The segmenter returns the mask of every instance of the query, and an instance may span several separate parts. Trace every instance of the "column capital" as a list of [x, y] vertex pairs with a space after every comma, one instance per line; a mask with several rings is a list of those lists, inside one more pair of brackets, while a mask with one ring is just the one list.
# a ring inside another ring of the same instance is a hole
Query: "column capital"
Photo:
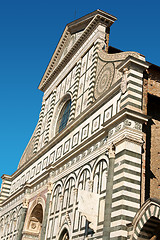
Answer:
[[28, 208], [29, 204], [29, 199], [28, 198], [24, 198], [23, 201], [23, 208]]
[[64, 196], [64, 195], [60, 195], [60, 200], [62, 203]]
[[74, 188], [74, 190], [73, 191], [75, 196], [77, 196], [78, 190], [78, 188]]
[[89, 190], [92, 191], [92, 189], [94, 181], [93, 180], [89, 180], [88, 184], [89, 186]]
[[108, 148], [108, 152], [109, 158], [115, 158], [115, 145], [112, 143]]
[[48, 182], [47, 186], [48, 192], [49, 193], [51, 193], [53, 188], [53, 183], [52, 182]]

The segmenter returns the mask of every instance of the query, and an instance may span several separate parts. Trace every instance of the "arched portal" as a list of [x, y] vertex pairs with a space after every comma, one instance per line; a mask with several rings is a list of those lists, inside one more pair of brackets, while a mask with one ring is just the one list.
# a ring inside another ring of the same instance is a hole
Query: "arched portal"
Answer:
[[156, 240], [160, 240], [160, 220], [158, 218], [152, 217], [144, 224], [144, 225], [141, 230], [139, 234], [138, 235], [138, 239], [136, 240], [145, 239]]
[[134, 219], [130, 228], [129, 230], [128, 228], [128, 233], [130, 233], [128, 237], [131, 240], [160, 240], [160, 201], [157, 199], [148, 199], [141, 207], [134, 218]]
[[33, 210], [30, 216], [28, 228], [28, 230], [33, 232], [37, 235], [39, 236], [41, 231], [41, 229], [43, 218], [43, 211], [42, 206], [41, 204], [37, 204]]
[[65, 228], [62, 232], [60, 236], [59, 240], [69, 240], [69, 234], [67, 229]]

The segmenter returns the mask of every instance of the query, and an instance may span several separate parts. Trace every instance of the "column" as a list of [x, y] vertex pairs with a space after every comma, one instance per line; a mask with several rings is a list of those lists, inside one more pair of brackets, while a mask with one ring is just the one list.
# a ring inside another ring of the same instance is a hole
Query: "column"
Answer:
[[47, 197], [45, 210], [44, 214], [44, 218], [43, 219], [41, 233], [40, 240], [44, 240], [45, 238], [46, 229], [48, 216], [49, 210], [50, 202], [52, 187], [52, 183], [49, 182], [48, 184], [48, 188]]
[[20, 217], [18, 229], [17, 240], [21, 240], [22, 238], [22, 233], [25, 221], [27, 211], [28, 207], [28, 202], [29, 202], [27, 198], [25, 198], [23, 202], [22, 212]]
[[109, 164], [108, 177], [106, 191], [105, 209], [104, 218], [103, 236], [103, 240], [107, 239], [109, 240], [110, 238], [110, 233], [111, 215], [112, 201], [113, 183], [114, 170], [115, 154], [115, 149], [114, 145], [111, 145], [108, 150], [109, 160]]

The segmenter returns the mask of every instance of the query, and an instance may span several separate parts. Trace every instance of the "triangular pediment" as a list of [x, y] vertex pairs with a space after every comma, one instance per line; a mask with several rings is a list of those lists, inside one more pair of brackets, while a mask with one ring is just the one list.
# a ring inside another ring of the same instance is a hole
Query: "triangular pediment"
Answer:
[[72, 56], [72, 55], [78, 48], [83, 42], [86, 37], [90, 32], [94, 30], [94, 25], [99, 24], [97, 23], [101, 21], [108, 26], [112, 25], [116, 19], [117, 18], [107, 13], [100, 10], [97, 10], [93, 12], [66, 25], [65, 29], [56, 48], [43, 76], [38, 88], [42, 91], [45, 91], [46, 87], [51, 80], [51, 77], [55, 71], [59, 71], [61, 66], [62, 68], [66, 62], [70, 60]]

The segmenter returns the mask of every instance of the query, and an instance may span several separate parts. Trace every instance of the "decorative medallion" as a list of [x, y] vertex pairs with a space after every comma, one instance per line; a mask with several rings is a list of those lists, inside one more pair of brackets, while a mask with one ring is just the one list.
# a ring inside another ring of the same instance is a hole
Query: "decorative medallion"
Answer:
[[31, 228], [34, 229], [36, 228], [36, 223], [32, 222], [31, 224]]
[[104, 92], [107, 90], [108, 90], [112, 83], [114, 76], [115, 71], [115, 67], [113, 63], [109, 62], [111, 63], [106, 63], [100, 71], [96, 80], [95, 89], [95, 90], [94, 94], [96, 99]]

